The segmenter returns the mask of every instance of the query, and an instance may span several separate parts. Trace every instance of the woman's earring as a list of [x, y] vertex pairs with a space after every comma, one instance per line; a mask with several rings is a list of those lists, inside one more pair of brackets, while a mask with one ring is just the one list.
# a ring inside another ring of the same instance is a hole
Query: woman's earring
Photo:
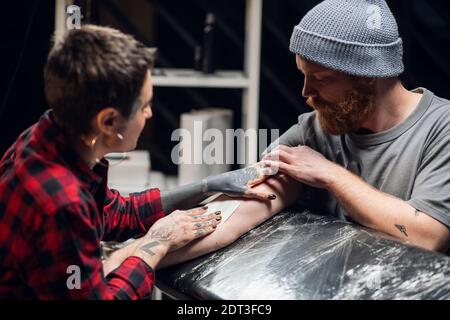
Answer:
[[91, 147], [93, 147], [95, 145], [98, 138], [98, 136], [96, 136], [92, 139], [91, 143]]
[[119, 133], [117, 133], [117, 137], [121, 140], [123, 140], [123, 135]]

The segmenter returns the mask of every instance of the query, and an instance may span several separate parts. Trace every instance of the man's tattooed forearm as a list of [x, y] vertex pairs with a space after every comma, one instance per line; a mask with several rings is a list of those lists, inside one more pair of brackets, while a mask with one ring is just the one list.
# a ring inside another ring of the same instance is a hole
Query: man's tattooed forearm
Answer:
[[156, 254], [150, 249], [157, 246], [161, 244], [157, 241], [153, 241], [151, 242], [146, 244], [140, 247], [140, 250], [147, 254], [151, 256], [153, 256]]
[[403, 225], [395, 224], [395, 227], [407, 237], [408, 237], [407, 231], [405, 226]]

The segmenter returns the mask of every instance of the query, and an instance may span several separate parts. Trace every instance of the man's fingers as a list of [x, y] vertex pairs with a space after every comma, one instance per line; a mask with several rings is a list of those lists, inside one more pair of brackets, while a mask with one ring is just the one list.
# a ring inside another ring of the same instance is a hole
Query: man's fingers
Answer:
[[278, 146], [274, 148], [267, 153], [263, 156], [263, 159], [265, 159], [271, 154], [275, 152], [279, 152], [281, 150], [287, 153], [291, 153], [291, 147], [290, 147], [283, 145], [278, 145]]
[[269, 152], [270, 153], [277, 150], [283, 150], [287, 152], [289, 152], [291, 148], [292, 147], [285, 146], [287, 145], [280, 144], [278, 145]]
[[289, 174], [292, 170], [292, 166], [291, 165], [284, 162], [268, 160], [264, 160], [266, 161], [263, 161], [266, 166], [274, 169], [275, 170], [280, 171], [289, 175]]
[[276, 160], [281, 161], [286, 163], [291, 164], [293, 160], [293, 158], [291, 154], [285, 150], [280, 149], [280, 150], [276, 151], [278, 152], [273, 156], [274, 160]]
[[265, 179], [269, 176], [272, 176], [278, 173], [278, 168], [271, 167], [266, 165], [263, 162], [264, 167], [263, 167], [260, 169], [259, 169], [261, 173], [264, 177]]
[[266, 155], [265, 160], [280, 161], [290, 164], [293, 162], [293, 158], [291, 154], [285, 150], [279, 149], [277, 150], [275, 150]]

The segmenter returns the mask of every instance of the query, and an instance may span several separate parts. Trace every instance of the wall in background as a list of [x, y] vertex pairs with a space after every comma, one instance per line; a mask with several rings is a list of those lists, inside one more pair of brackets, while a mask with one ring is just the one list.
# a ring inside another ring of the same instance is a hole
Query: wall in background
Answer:
[[[206, 13], [213, 12], [217, 16], [216, 53], [216, 67], [220, 69], [241, 69], [243, 61], [244, 17], [245, 8], [243, 0], [193, 0], [189, 1], [169, 0], [138, 0], [132, 1], [116, 0], [88, 1], [80, 1], [83, 10], [88, 10], [91, 21], [112, 26], [133, 34], [147, 45], [159, 47], [158, 67], [192, 68], [194, 64], [194, 47], [202, 43], [202, 31]], [[20, 132], [37, 120], [46, 107], [42, 87], [42, 68], [48, 51], [53, 24], [53, 1], [29, 1], [8, 2], [2, 30], [7, 31], [0, 45], [2, 49], [2, 66], [0, 119], [1, 123], [0, 154], [11, 144]], [[264, 0], [261, 69], [260, 128], [279, 128], [282, 133], [291, 126], [299, 114], [310, 110], [301, 97], [302, 77], [296, 69], [294, 57], [288, 50], [289, 40], [292, 29], [306, 12], [320, 1], [314, 0]], [[438, 95], [450, 99], [450, 4], [443, 0], [392, 0], [388, 2], [398, 21], [405, 48], [405, 72], [402, 76], [402, 80], [408, 88], [427, 87]], [[153, 169], [175, 174], [177, 167], [170, 162], [170, 151], [177, 142], [169, 142], [172, 130], [179, 127], [179, 114], [194, 109], [208, 107], [227, 107], [235, 112], [234, 126], [239, 128], [241, 96], [239, 90], [157, 88], [155, 92], [154, 117], [147, 125], [139, 142], [139, 147], [150, 151]]]
[[22, 131], [37, 121], [39, 117], [46, 109], [45, 98], [43, 87], [43, 69], [50, 46], [50, 41], [54, 26], [54, 1], [29, 0], [25, 1], [7, 1], [2, 4], [2, 15], [0, 22], [1, 39], [0, 44], [0, 149], [1, 156]]

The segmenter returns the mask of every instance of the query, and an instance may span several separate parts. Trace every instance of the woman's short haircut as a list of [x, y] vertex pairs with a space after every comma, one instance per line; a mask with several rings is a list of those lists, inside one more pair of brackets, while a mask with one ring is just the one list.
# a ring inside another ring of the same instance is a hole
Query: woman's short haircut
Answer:
[[140, 94], [148, 70], [153, 67], [154, 51], [132, 37], [112, 28], [89, 25], [85, 25], [81, 28], [68, 31], [61, 41], [57, 42], [49, 54], [44, 70], [45, 90], [47, 101], [59, 124], [72, 135], [81, 135], [89, 133], [91, 129], [91, 120], [102, 109], [108, 107], [115, 107], [127, 120], [135, 110], [134, 106]]

